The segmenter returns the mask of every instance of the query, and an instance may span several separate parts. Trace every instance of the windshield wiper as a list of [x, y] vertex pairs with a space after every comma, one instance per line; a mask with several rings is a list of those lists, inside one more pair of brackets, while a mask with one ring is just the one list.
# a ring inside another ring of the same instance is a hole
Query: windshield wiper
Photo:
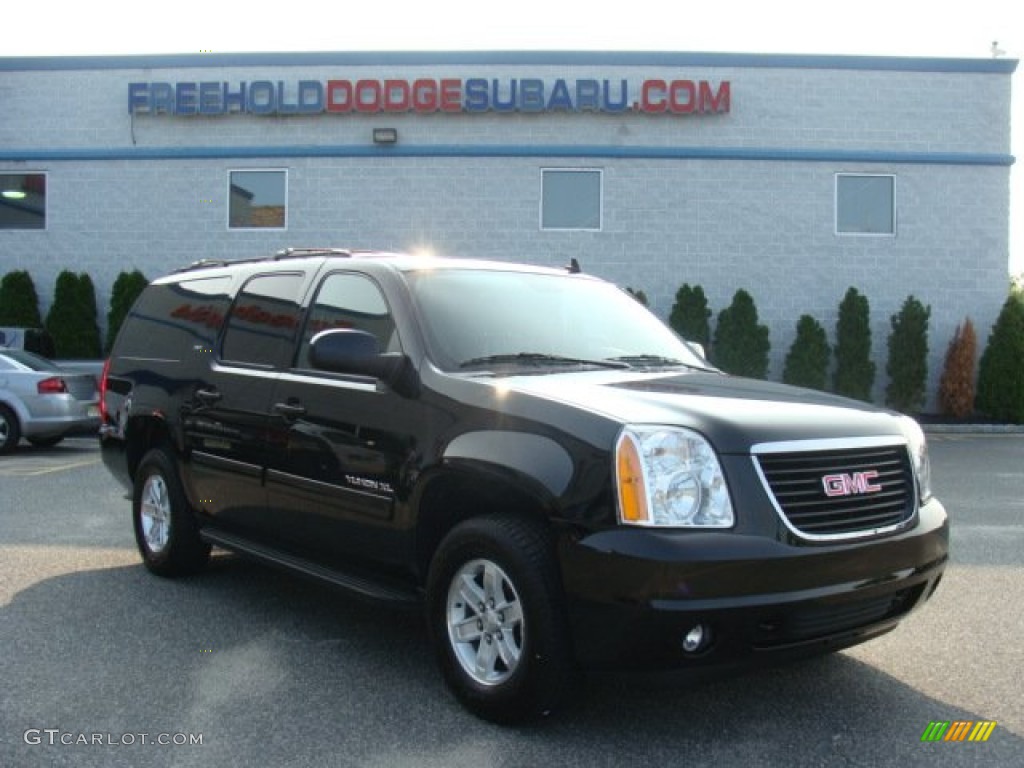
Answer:
[[636, 355], [628, 355], [611, 358], [611, 361], [623, 363], [633, 367], [646, 367], [663, 366], [667, 367], [680, 366], [690, 368], [697, 370], [705, 370], [704, 366], [700, 366], [673, 358], [652, 354], [638, 354]]
[[498, 354], [474, 358], [461, 362], [459, 368], [464, 369], [492, 365], [562, 365], [566, 364], [595, 366], [604, 368], [621, 369], [630, 368], [629, 362], [622, 360], [599, 360], [583, 359], [544, 353], [522, 352], [511, 354]]

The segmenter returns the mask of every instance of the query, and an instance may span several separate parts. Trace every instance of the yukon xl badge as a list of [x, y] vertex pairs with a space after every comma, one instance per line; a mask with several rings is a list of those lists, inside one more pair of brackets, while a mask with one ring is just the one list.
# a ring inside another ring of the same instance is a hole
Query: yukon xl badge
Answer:
[[832, 474], [822, 477], [822, 484], [827, 497], [840, 497], [878, 492], [882, 490], [881, 486], [872, 482], [878, 477], [878, 472], [873, 470], [862, 472], [857, 472], [850, 474]]

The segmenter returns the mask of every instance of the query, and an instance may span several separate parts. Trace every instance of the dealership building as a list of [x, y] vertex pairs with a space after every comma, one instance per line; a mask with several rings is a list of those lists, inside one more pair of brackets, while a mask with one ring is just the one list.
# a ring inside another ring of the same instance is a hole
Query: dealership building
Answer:
[[771, 378], [779, 378], [800, 314], [812, 314], [834, 335], [839, 301], [851, 285], [870, 299], [878, 400], [882, 399], [889, 320], [911, 293], [930, 307], [930, 407], [946, 347], [957, 325], [970, 315], [983, 344], [1007, 292], [1012, 60], [666, 53], [280, 53], [0, 59], [0, 274], [20, 268], [32, 273], [45, 313], [61, 270], [90, 273], [103, 315], [117, 273], [137, 268], [151, 278], [198, 259], [254, 257], [292, 246], [376, 248], [564, 265], [575, 257], [585, 271], [645, 292], [654, 311], [666, 318], [681, 283], [701, 284], [716, 315], [740, 287], [750, 291], [772, 336]]

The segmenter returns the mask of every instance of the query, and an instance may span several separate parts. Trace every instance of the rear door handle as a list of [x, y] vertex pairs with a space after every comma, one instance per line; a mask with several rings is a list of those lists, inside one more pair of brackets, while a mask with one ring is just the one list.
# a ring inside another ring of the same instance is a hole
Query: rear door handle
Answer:
[[212, 405], [218, 402], [222, 399], [222, 394], [217, 390], [198, 389], [195, 393], [195, 398], [203, 404], [207, 406]]
[[280, 402], [274, 404], [272, 408], [274, 412], [291, 419], [298, 418], [306, 414], [306, 408], [298, 403], [286, 402]]

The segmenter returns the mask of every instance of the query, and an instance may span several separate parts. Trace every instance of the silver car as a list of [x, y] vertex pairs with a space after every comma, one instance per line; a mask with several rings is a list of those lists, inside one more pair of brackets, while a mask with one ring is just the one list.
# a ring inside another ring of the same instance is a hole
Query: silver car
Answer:
[[23, 436], [32, 444], [38, 446], [53, 446], [70, 434], [96, 433], [99, 426], [99, 395], [94, 376], [65, 370], [47, 359], [27, 351], [0, 348], [0, 454], [14, 451]]

